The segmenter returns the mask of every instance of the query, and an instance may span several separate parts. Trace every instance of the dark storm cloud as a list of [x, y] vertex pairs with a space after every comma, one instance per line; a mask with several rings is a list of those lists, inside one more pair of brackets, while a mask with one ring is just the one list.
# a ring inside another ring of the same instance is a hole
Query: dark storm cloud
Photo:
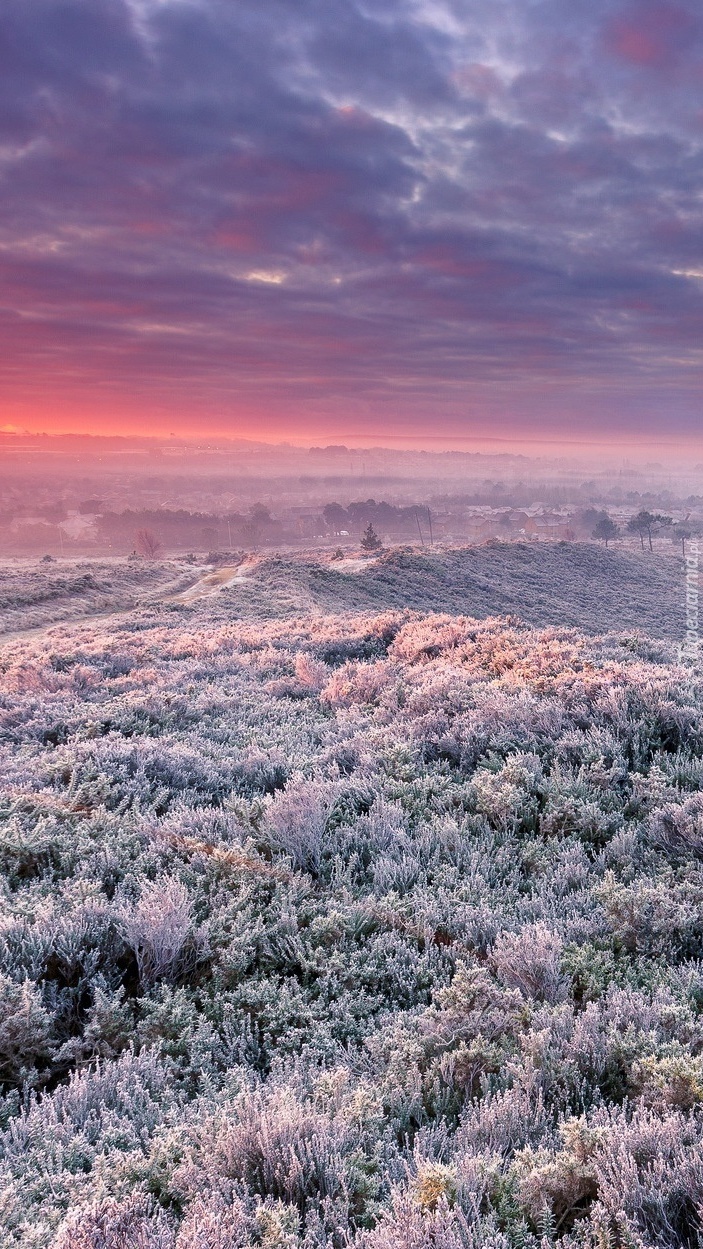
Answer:
[[163, 406], [225, 412], [246, 397], [250, 410], [347, 412], [357, 400], [419, 420], [430, 410], [451, 422], [482, 408], [525, 423], [589, 413], [599, 392], [594, 424], [639, 412], [656, 424], [661, 406], [681, 429], [695, 427], [703, 335], [703, 18], [696, 5], [606, 0], [496, 0], [389, 0], [371, 5], [352, 0], [240, 3], [205, 0], [5, 0], [0, 17], [0, 328], [4, 346], [0, 377], [7, 400], [38, 404], [56, 393], [114, 393], [128, 411], [135, 395], [158, 395]]

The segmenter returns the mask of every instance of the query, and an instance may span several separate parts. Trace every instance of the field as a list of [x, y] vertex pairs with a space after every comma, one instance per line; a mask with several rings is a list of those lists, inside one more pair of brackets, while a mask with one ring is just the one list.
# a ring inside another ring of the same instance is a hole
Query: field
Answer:
[[[144, 585], [112, 583], [121, 612], [12, 637], [51, 621], [49, 590], [63, 576], [72, 613], [105, 611], [101, 599], [81, 606], [80, 573], [43, 568], [29, 585], [4, 583], [6, 640], [0, 651], [0, 888], [0, 1246], [36, 1249], [610, 1249], [700, 1246], [703, 1218], [703, 672], [676, 664], [683, 592], [680, 562], [582, 547], [495, 547], [461, 552], [393, 552], [355, 574], [316, 558], [254, 560], [213, 584], [204, 570], [144, 565]], [[108, 567], [84, 574], [109, 587]]]
[[9, 633], [19, 633], [59, 622], [122, 611], [177, 592], [193, 582], [193, 573], [185, 565], [147, 562], [132, 563], [125, 560], [115, 561], [66, 561], [44, 564], [33, 561], [13, 561], [0, 564], [0, 637]]
[[175, 562], [69, 561], [47, 565], [17, 561], [0, 566], [0, 635], [143, 606], [182, 608], [188, 618], [196, 608], [202, 621], [287, 618], [298, 615], [410, 608], [417, 611], [444, 611], [476, 615], [517, 615], [527, 623], [570, 625], [591, 633], [635, 630], [657, 638], [680, 639], [684, 631], [684, 564], [678, 555], [605, 550], [592, 544], [565, 543], [537, 545], [496, 543], [458, 549], [416, 550], [398, 547], [370, 560], [332, 560], [328, 554], [242, 556], [235, 564], [212, 571]]
[[260, 559], [236, 586], [230, 587], [224, 600], [226, 613], [249, 617], [286, 616], [290, 614], [407, 608], [423, 612], [446, 611], [478, 616], [515, 614], [531, 625], [563, 624], [581, 628], [588, 632], [639, 630], [655, 637], [680, 638], [684, 629], [684, 571], [679, 557], [607, 550], [588, 544], [567, 543], [538, 545], [497, 543], [453, 550], [421, 551], [404, 548], [391, 550], [354, 575], [318, 558]]

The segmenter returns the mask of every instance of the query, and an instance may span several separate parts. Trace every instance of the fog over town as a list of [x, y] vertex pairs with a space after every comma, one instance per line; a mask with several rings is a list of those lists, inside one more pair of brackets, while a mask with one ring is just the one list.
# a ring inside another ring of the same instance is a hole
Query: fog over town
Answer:
[[[224, 440], [188, 441], [176, 438], [45, 437], [5, 433], [2, 438], [3, 466], [0, 478], [0, 541], [5, 556], [67, 558], [145, 555], [219, 557], [226, 552], [317, 546], [356, 547], [369, 522], [384, 544], [450, 545], [490, 541], [598, 540], [597, 527], [606, 515], [613, 523], [612, 540], [625, 546], [642, 547], [642, 533], [631, 523], [641, 511], [657, 518], [647, 531], [661, 550], [682, 548], [685, 532], [703, 529], [703, 464], [588, 456], [530, 456], [513, 453], [407, 450], [334, 444], [306, 447]], [[141, 551], [137, 535], [146, 531], [157, 545], [150, 551]]]

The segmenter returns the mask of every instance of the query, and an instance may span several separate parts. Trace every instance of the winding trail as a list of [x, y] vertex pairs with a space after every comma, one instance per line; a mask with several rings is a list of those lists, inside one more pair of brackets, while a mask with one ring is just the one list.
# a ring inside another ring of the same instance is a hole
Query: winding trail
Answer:
[[230, 586], [250, 580], [246, 570], [251, 574], [257, 562], [248, 560], [236, 566], [232, 565], [222, 566], [208, 573], [196, 581], [192, 586], [163, 601], [186, 604], [200, 599], [209, 597]]
[[[51, 634], [55, 631], [81, 627], [82, 625], [100, 620], [119, 619], [141, 606], [154, 606], [166, 602], [190, 602], [185, 596], [207, 581], [207, 576], [200, 578], [184, 591], [182, 589], [182, 576], [165, 585], [160, 593], [153, 592], [140, 602], [131, 599], [121, 605], [71, 615], [64, 618], [35, 625], [22, 629], [0, 630], [0, 648], [9, 643], [26, 638], [37, 638]], [[171, 593], [174, 589], [179, 591], [175, 594]]]
[[22, 629], [0, 630], [0, 648], [12, 642], [26, 638], [37, 638], [50, 634], [55, 630], [63, 631], [99, 620], [116, 620], [141, 606], [146, 607], [162, 604], [190, 604], [212, 596], [229, 587], [247, 582], [259, 560], [246, 559], [240, 564], [210, 568], [184, 589], [182, 576], [164, 586], [160, 591], [151, 593], [140, 602], [132, 598], [122, 605], [74, 614], [65, 618], [39, 624]]

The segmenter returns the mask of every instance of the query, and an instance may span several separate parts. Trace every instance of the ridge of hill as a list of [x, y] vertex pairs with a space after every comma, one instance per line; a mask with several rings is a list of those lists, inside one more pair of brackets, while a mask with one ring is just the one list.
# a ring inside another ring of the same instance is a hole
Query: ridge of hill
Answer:
[[358, 571], [348, 572], [317, 557], [259, 557], [241, 578], [199, 608], [207, 614], [262, 618], [282, 618], [300, 613], [395, 609], [448, 612], [478, 617], [515, 615], [534, 626], [567, 625], [589, 633], [638, 631], [656, 638], [679, 639], [684, 633], [685, 574], [682, 560], [677, 556], [602, 549], [591, 544], [561, 543], [557, 544], [501, 544], [429, 551], [401, 547], [388, 551]]
[[4, 635], [131, 609], [161, 599], [191, 584], [194, 572], [185, 565], [154, 561], [100, 560], [70, 560], [46, 564], [27, 561], [13, 561], [0, 564], [0, 643]]
[[408, 547], [393, 548], [372, 559], [333, 561], [320, 552], [279, 556], [251, 555], [239, 564], [203, 572], [176, 562], [80, 561], [46, 566], [11, 563], [0, 566], [0, 640], [3, 635], [140, 608], [194, 612], [204, 619], [283, 619], [302, 614], [406, 609], [467, 614], [477, 617], [516, 615], [533, 626], [566, 625], [593, 634], [610, 631], [643, 633], [654, 638], [676, 640], [684, 635], [685, 572], [682, 559], [674, 554], [605, 550], [592, 544], [565, 543], [551, 544], [500, 544], [424, 550]]

